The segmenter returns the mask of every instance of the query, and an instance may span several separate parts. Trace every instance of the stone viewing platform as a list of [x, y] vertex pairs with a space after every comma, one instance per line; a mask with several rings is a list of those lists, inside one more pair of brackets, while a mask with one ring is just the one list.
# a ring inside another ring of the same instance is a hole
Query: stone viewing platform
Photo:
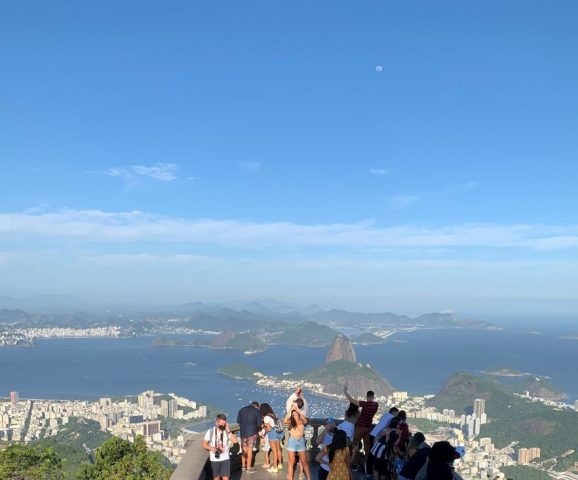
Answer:
[[[186, 453], [171, 476], [171, 480], [212, 480], [207, 474], [210, 470], [209, 465], [209, 453], [202, 447], [204, 432], [191, 435], [186, 442]], [[324, 425], [325, 419], [316, 418], [309, 421], [308, 430], [313, 433], [307, 441], [308, 450], [307, 450], [311, 471], [311, 480], [316, 480], [318, 465], [314, 460], [319, 450], [316, 444], [320, 429]], [[287, 479], [287, 468], [278, 473], [269, 473], [265, 468], [261, 468], [264, 453], [260, 450], [256, 456], [255, 468], [256, 472], [252, 474], [244, 474], [242, 478], [250, 478], [256, 480], [262, 480]], [[231, 479], [238, 480], [242, 477], [240, 455], [231, 455]], [[287, 466], [287, 450], [282, 448], [284, 465]], [[238, 425], [231, 425], [233, 432], [238, 431]], [[359, 473], [359, 479], [367, 477], [364, 473]], [[300, 470], [296, 469], [295, 478], [299, 475]], [[357, 477], [357, 472], [352, 473]], [[339, 424], [341, 420], [335, 420]]]

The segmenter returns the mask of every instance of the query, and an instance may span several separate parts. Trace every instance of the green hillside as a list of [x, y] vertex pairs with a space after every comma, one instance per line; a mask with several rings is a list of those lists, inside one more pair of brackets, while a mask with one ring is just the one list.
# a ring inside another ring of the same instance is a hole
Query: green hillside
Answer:
[[227, 347], [238, 350], [261, 350], [266, 348], [266, 344], [260, 337], [253, 333], [242, 333], [237, 335], [228, 342]]
[[547, 473], [539, 471], [534, 468], [526, 466], [510, 466], [508, 467], [504, 467], [500, 470], [506, 475], [506, 480], [551, 480], [551, 477]]
[[[514, 396], [507, 387], [494, 380], [465, 373], [458, 373], [450, 377], [440, 392], [430, 403], [439, 409], [450, 408], [461, 414], [471, 407], [475, 398], [485, 398], [486, 408], [490, 423], [482, 425], [480, 437], [490, 436], [498, 448], [504, 447], [512, 441], [520, 441], [519, 447], [541, 447], [543, 459], [554, 457], [570, 449], [578, 450], [578, 414], [573, 411], [559, 411], [538, 402], [534, 402]], [[578, 461], [578, 453], [574, 453], [566, 461]]]
[[356, 344], [380, 344], [385, 342], [385, 339], [374, 334], [369, 332], [366, 332], [352, 339], [352, 342]]
[[320, 346], [325, 346], [330, 345], [339, 333], [326, 325], [321, 325], [313, 321], [309, 321], [295, 326], [286, 326], [280, 334], [272, 338], [272, 343], [295, 345]]
[[327, 393], [340, 394], [343, 392], [343, 386], [347, 384], [352, 395], [360, 397], [364, 397], [368, 390], [374, 390], [377, 396], [387, 395], [393, 392], [393, 388], [389, 382], [374, 369], [368, 365], [342, 360], [331, 362], [309, 370], [292, 374], [285, 378], [307, 381], [320, 384], [324, 386]]
[[64, 459], [64, 471], [66, 480], [73, 480], [82, 463], [87, 462], [91, 460], [92, 455], [88, 453], [84, 446], [88, 449], [92, 451], [99, 447], [107, 440], [113, 436], [108, 433], [100, 430], [100, 425], [95, 421], [72, 417], [67, 425], [63, 426], [56, 436], [42, 439], [34, 443], [34, 445], [42, 448], [51, 447], [56, 453], [60, 457]]

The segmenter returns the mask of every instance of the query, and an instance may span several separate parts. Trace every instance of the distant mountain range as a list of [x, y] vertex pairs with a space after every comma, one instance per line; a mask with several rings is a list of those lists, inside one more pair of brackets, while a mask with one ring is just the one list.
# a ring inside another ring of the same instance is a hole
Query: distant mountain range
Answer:
[[154, 306], [138, 305], [110, 305], [88, 301], [73, 296], [63, 295], [37, 295], [20, 298], [0, 296], [0, 310], [19, 310], [33, 314], [50, 314], [55, 313], [73, 315], [93, 316], [98, 318], [122, 315], [133, 315], [159, 316], [171, 314], [185, 315], [194, 314], [199, 318], [228, 319], [255, 321], [262, 324], [274, 321], [297, 324], [306, 321], [314, 321], [321, 324], [364, 325], [415, 326], [436, 327], [499, 328], [489, 323], [480, 320], [462, 319], [452, 312], [428, 313], [414, 317], [387, 312], [379, 313], [366, 313], [343, 310], [331, 305], [314, 304], [306, 306], [302, 306], [270, 299], [263, 299], [247, 301], [211, 302], [193, 302], [177, 305]]

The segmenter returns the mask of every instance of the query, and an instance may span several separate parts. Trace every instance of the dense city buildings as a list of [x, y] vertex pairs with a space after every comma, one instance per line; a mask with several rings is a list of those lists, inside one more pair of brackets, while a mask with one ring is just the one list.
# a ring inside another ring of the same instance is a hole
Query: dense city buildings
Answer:
[[[208, 414], [207, 407], [191, 400], [172, 394], [164, 395], [149, 390], [135, 397], [129, 397], [117, 400], [107, 397], [103, 397], [96, 401], [52, 400], [21, 400], [16, 392], [11, 392], [10, 402], [0, 401], [0, 443], [10, 441], [21, 441], [27, 443], [44, 438], [57, 435], [73, 418], [91, 420], [97, 422], [102, 430], [129, 441], [133, 441], [137, 435], [143, 435], [149, 448], [161, 452], [174, 464], [178, 463], [185, 451], [185, 427], [193, 423], [206, 419]], [[169, 418], [179, 426], [175, 431], [170, 432], [162, 430], [162, 422]]]
[[519, 448], [517, 460], [519, 464], [523, 465], [527, 465], [532, 461], [540, 458], [541, 453], [540, 448]]

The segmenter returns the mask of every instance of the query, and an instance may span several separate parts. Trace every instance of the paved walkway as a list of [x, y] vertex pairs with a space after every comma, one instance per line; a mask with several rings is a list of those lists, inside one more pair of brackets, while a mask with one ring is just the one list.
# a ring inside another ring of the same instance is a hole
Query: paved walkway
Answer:
[[[259, 452], [256, 459], [255, 468], [256, 472], [251, 474], [247, 473], [242, 473], [240, 469], [240, 460], [236, 459], [237, 465], [233, 465], [232, 480], [288, 480], [288, 472], [287, 468], [288, 462], [287, 455], [287, 451], [283, 449], [283, 461], [284, 469], [276, 473], [269, 473], [262, 465], [265, 457], [263, 452]], [[317, 480], [317, 474], [319, 466], [315, 461], [310, 461], [311, 480]], [[373, 477], [367, 477], [363, 472], [353, 472], [354, 480], [368, 480]], [[298, 480], [299, 474], [299, 469], [297, 468], [294, 473], [294, 480]]]

